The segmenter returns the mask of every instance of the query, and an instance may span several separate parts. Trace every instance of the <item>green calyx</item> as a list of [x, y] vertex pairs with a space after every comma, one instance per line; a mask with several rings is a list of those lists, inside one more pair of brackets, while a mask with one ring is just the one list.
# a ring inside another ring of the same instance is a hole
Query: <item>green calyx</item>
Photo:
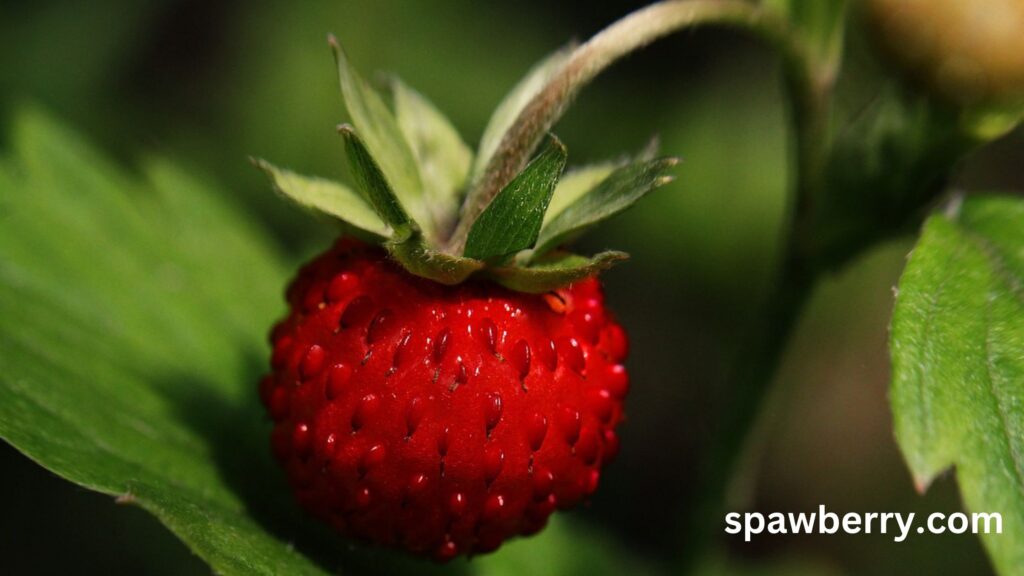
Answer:
[[358, 74], [333, 36], [328, 40], [335, 54], [343, 97], [353, 125], [338, 126], [354, 186], [319, 178], [303, 176], [258, 159], [253, 162], [269, 176], [276, 190], [293, 201], [339, 220], [349, 233], [384, 246], [392, 257], [409, 272], [450, 286], [480, 275], [519, 292], [545, 292], [594, 275], [627, 258], [625, 253], [610, 251], [587, 257], [564, 251], [565, 244], [597, 224], [631, 206], [650, 191], [672, 180], [667, 171], [678, 162], [673, 158], [655, 158], [649, 149], [633, 158], [566, 170], [567, 150], [551, 133], [540, 143], [540, 151], [489, 198], [469, 193], [487, 177], [494, 156], [517, 122], [526, 122], [522, 111], [569, 60], [572, 51], [563, 48], [534, 67], [495, 110], [475, 155], [444, 115], [424, 97], [396, 79], [391, 79], [391, 105]]

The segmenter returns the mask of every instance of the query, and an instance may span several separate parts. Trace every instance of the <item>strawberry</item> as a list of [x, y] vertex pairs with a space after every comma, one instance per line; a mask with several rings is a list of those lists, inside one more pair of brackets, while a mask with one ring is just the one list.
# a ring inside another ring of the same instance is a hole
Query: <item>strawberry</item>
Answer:
[[338, 219], [346, 231], [334, 246], [304, 266], [286, 292], [289, 314], [271, 331], [271, 372], [260, 382], [261, 397], [274, 423], [271, 442], [302, 507], [348, 536], [440, 559], [495, 550], [507, 537], [539, 531], [555, 509], [572, 508], [596, 490], [603, 467], [615, 457], [628, 380], [624, 365], [627, 336], [606, 309], [597, 273], [625, 257], [617, 251], [586, 257], [565, 252], [563, 246], [586, 229], [620, 211], [669, 179], [664, 173], [676, 160], [652, 158], [649, 150], [638, 157], [581, 168], [562, 176], [567, 150], [551, 135], [531, 162], [526, 157], [539, 141], [509, 147], [520, 113], [540, 87], [564, 68], [570, 54], [560, 51], [535, 68], [498, 109], [475, 157], [444, 117], [425, 98], [396, 81], [392, 86], [394, 110], [358, 76], [334, 41], [343, 95], [355, 126], [339, 127], [355, 186], [300, 175], [257, 161], [284, 196]]
[[273, 372], [263, 385], [266, 404], [275, 424], [271, 442], [303, 506], [344, 533], [446, 559], [460, 552], [487, 552], [510, 536], [537, 532], [555, 508], [571, 508], [596, 489], [601, 467], [613, 458], [619, 444], [614, 429], [622, 417], [622, 401], [629, 381], [622, 365], [626, 352], [625, 332], [607, 315], [599, 283], [591, 278], [544, 295], [518, 293], [488, 282], [467, 282], [451, 288], [409, 274], [389, 260], [383, 250], [345, 239], [304, 267], [287, 294], [292, 313], [273, 332]]

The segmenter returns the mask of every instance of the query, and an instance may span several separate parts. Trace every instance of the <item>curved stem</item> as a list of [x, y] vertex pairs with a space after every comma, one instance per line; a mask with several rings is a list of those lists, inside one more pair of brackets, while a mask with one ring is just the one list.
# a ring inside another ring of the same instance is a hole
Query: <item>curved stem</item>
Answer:
[[722, 412], [717, 433], [701, 472], [700, 500], [683, 537], [688, 546], [683, 553], [683, 569], [693, 568], [708, 550], [727, 510], [750, 504], [735, 501], [737, 494], [753, 488], [742, 483], [760, 461], [757, 452], [762, 443], [754, 435], [759, 432], [758, 423], [763, 421], [765, 404], [787, 345], [822, 270], [813, 242], [817, 197], [823, 193], [825, 166], [829, 156], [831, 100], [836, 74], [838, 54], [828, 61], [819, 61], [795, 33], [788, 42], [775, 42], [781, 47], [789, 112], [793, 127], [793, 175], [780, 234], [781, 258], [759, 322], [751, 331], [752, 336], [739, 350], [737, 368], [731, 378], [727, 409]]
[[619, 59], [668, 34], [703, 24], [722, 24], [735, 26], [754, 32], [779, 48], [787, 61], [799, 61], [800, 48], [791, 43], [786, 23], [773, 14], [757, 5], [738, 0], [668, 0], [653, 4], [630, 14], [605, 29], [575, 50], [567, 62], [529, 102], [503, 137], [482, 178], [469, 192], [459, 223], [449, 243], [449, 252], [460, 254], [472, 224], [499, 191], [521, 170], [544, 135], [560, 118], [576, 94], [599, 74]]

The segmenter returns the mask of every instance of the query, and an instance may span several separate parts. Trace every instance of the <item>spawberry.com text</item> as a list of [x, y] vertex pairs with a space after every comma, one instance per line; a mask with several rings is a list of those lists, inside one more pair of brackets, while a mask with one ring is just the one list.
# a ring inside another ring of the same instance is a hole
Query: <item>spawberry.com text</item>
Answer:
[[841, 532], [847, 534], [893, 534], [894, 542], [902, 542], [914, 531], [919, 534], [940, 534], [948, 532], [955, 534], [1002, 534], [1002, 518], [1000, 513], [984, 512], [969, 514], [958, 512], [947, 515], [941, 512], [931, 513], [921, 525], [914, 526], [915, 513], [872, 512], [864, 513], [850, 512], [843, 515], [827, 511], [825, 505], [820, 505], [818, 512], [789, 513], [775, 512], [765, 514], [760, 512], [732, 512], [725, 515], [725, 532], [733, 535], [742, 533], [747, 543], [756, 535], [767, 534], [773, 535], [792, 534], [835, 534]]

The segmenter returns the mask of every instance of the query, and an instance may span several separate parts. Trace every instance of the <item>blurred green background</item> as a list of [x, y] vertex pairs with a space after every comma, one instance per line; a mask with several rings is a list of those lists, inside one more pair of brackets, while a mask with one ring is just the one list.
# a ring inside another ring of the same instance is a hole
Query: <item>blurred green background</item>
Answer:
[[[234, 195], [237, 207], [268, 227], [296, 263], [326, 245], [332, 230], [276, 197], [246, 157], [255, 154], [301, 172], [341, 177], [341, 147], [333, 129], [344, 113], [325, 36], [334, 31], [360, 70], [395, 72], [447, 111], [469, 142], [476, 142], [494, 105], [535, 60], [572, 38], [582, 39], [644, 2], [604, 1], [576, 2], [371, 1], [245, 2], [96, 0], [3, 2], [0, 11], [0, 139], [18, 107], [35, 103], [83, 132], [128, 167], [154, 151], [177, 160]], [[622, 451], [590, 505], [570, 515], [599, 528], [654, 565], [669, 566], [686, 546], [687, 514], [699, 504], [700, 463], [723, 411], [739, 343], [761, 307], [772, 268], [787, 176], [787, 122], [778, 79], [778, 62], [763, 46], [731, 31], [705, 30], [671, 37], [616, 66], [588, 89], [556, 130], [570, 149], [570, 164], [599, 160], [640, 148], [654, 134], [660, 134], [663, 152], [683, 157], [676, 181], [586, 240], [585, 249], [613, 247], [631, 252], [633, 260], [606, 276], [609, 299], [631, 334], [633, 383]], [[822, 503], [832, 511], [950, 512], [961, 508], [952, 475], [939, 480], [923, 498], [916, 494], [893, 441], [887, 403], [888, 369], [886, 338], [892, 291], [911, 241], [907, 239], [878, 247], [821, 284], [791, 344], [760, 431], [764, 452], [753, 489], [753, 508], [765, 511], [813, 511]], [[146, 513], [65, 483], [4, 445], [0, 447], [0, 550], [0, 573], [19, 574], [78, 572], [169, 574], [206, 573], [208, 569]], [[723, 553], [753, 573], [904, 574], [911, 565], [918, 573], [985, 574], [991, 569], [973, 536], [914, 536], [899, 544], [890, 536], [763, 536], [748, 544], [726, 538], [719, 527], [709, 527], [723, 543]], [[959, 169], [958, 184], [967, 188], [1020, 186], [1021, 131], [972, 157]], [[847, 78], [848, 106], [855, 107], [864, 89]], [[853, 38], [851, 71], [870, 53]]]

